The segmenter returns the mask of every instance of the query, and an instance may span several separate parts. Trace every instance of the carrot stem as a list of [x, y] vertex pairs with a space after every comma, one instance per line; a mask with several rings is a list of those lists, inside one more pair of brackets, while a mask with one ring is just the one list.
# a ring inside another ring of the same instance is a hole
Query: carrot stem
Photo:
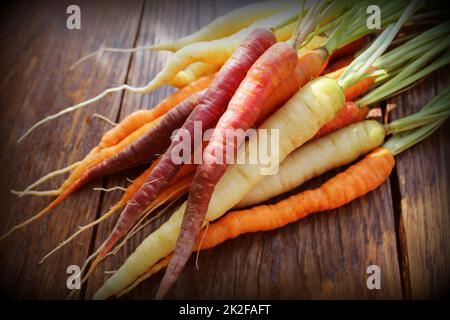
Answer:
[[415, 0], [410, 3], [396, 23], [389, 25], [373, 43], [370, 47], [354, 60], [338, 80], [338, 83], [345, 89], [356, 83], [360, 79], [379, 57], [380, 57], [390, 44], [406, 20], [411, 17], [418, 6], [418, 1]]
[[440, 120], [445, 119], [450, 115], [450, 86], [443, 91], [439, 94], [433, 99], [426, 104], [420, 111], [406, 117], [393, 121], [387, 125], [387, 129], [386, 130], [387, 134], [396, 134], [421, 127], [431, 123], [435, 123]]
[[391, 151], [393, 155], [397, 155], [431, 135], [435, 131], [446, 121], [447, 116], [446, 118], [437, 121], [422, 127], [408, 131], [395, 135], [388, 140], [384, 145], [385, 148]]

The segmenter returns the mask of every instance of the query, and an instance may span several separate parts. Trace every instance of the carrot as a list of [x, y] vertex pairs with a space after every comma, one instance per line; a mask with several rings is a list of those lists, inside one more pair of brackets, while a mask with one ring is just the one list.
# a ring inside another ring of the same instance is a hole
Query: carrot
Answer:
[[107, 89], [95, 97], [70, 107], [64, 109], [57, 113], [47, 117], [34, 124], [18, 141], [20, 142], [36, 128], [44, 123], [97, 101], [111, 93], [120, 92], [125, 90], [130, 92], [143, 94], [148, 93], [161, 86], [167, 83], [175, 77], [177, 73], [194, 62], [204, 62], [221, 65], [227, 60], [240, 44], [251, 32], [257, 28], [269, 28], [291, 22], [297, 15], [292, 13], [293, 4], [289, 8], [279, 13], [257, 22], [228, 37], [215, 40], [196, 43], [188, 45], [182, 48], [175, 53], [163, 69], [157, 74], [153, 80], [143, 87], [134, 87], [126, 84], [116, 87]]
[[34, 216], [15, 226], [2, 237], [5, 237], [17, 230], [26, 226], [37, 219], [43, 217], [59, 204], [89, 181], [93, 179], [137, 165], [153, 157], [155, 153], [164, 151], [170, 145], [172, 132], [183, 124], [186, 119], [203, 96], [204, 92], [200, 91], [186, 99], [176, 107], [170, 111], [150, 130], [133, 143], [129, 145], [121, 151], [110, 156], [106, 160], [102, 161], [95, 165], [88, 168], [81, 177], [61, 192], [56, 199], [52, 201], [49, 205]]
[[282, 227], [305, 217], [311, 213], [338, 208], [375, 189], [387, 179], [393, 169], [395, 162], [393, 155], [388, 149], [378, 148], [369, 154], [361, 161], [324, 183], [321, 187], [292, 196], [273, 205], [265, 205], [241, 211], [231, 212], [216, 223], [209, 226], [209, 230], [213, 236], [206, 237], [203, 242], [203, 248], [209, 248], [244, 233], [271, 230]]
[[305, 182], [330, 170], [349, 163], [355, 160], [360, 156], [381, 145], [385, 136], [385, 131], [383, 126], [376, 121], [372, 120], [368, 120], [357, 123], [344, 127], [318, 139], [312, 140], [294, 151], [282, 162], [277, 173], [266, 177], [254, 188], [244, 196], [241, 200], [235, 207], [240, 208], [257, 204], [289, 191], [301, 185]]
[[[328, 123], [317, 133], [316, 138], [331, 132], [343, 126], [359, 121], [364, 118], [368, 114], [367, 104], [376, 102], [405, 87], [413, 83], [425, 75], [446, 63], [444, 60], [439, 60], [422, 70], [420, 66], [424, 66], [442, 51], [449, 47], [449, 43], [445, 39], [448, 34], [450, 23], [444, 23], [429, 30], [382, 56], [374, 62], [374, 65], [368, 69], [368, 73], [375, 74], [376, 71], [383, 71], [381, 77], [371, 76], [364, 78], [345, 90], [346, 100], [348, 101], [360, 96], [368, 91], [377, 80], [377, 86], [390, 79], [387, 75], [399, 73], [399, 75], [376, 89], [366, 96], [360, 99], [354, 104], [348, 104]], [[348, 69], [344, 67], [325, 75], [335, 79], [337, 79]], [[396, 86], [392, 86], [393, 81], [397, 83]], [[388, 87], [390, 91], [385, 91]], [[392, 87], [395, 88], [393, 92]], [[401, 87], [397, 84], [400, 83]]]
[[210, 76], [220, 69], [221, 65], [207, 63], [203, 62], [194, 62], [186, 68], [178, 73], [169, 83], [171, 85], [175, 87], [182, 88], [186, 86], [200, 78], [206, 76]]
[[[351, 85], [365, 74], [364, 58], [358, 61], [362, 66], [349, 78], [338, 79], [343, 88], [333, 79], [322, 77], [312, 81], [301, 89], [283, 106], [261, 125], [260, 129], [267, 130], [270, 135], [271, 129], [284, 128], [279, 130], [278, 157], [271, 159], [269, 170], [274, 168], [288, 156], [288, 154], [314, 136], [321, 126], [332, 119], [334, 115], [344, 104], [344, 98], [343, 89]], [[97, 292], [93, 298], [102, 299], [115, 294], [125, 288], [157, 261], [169, 254], [176, 246], [176, 239], [180, 231], [183, 218], [187, 206], [185, 202], [168, 221], [146, 238], [124, 264]], [[268, 165], [259, 163], [255, 164], [238, 164], [230, 165], [225, 173], [215, 187], [213, 194], [209, 203], [205, 221], [212, 221], [218, 218], [235, 205], [253, 188], [262, 180], [261, 172]], [[375, 59], [381, 54], [407, 17], [412, 13], [414, 7], [410, 6], [397, 24], [386, 29], [380, 36], [380, 41], [376, 42], [367, 51], [367, 55]], [[251, 137], [246, 147], [239, 150], [253, 149], [258, 142], [257, 133]], [[267, 143], [270, 151], [275, 146], [269, 137]], [[195, 182], [195, 177], [190, 189], [190, 195]]]
[[153, 108], [148, 110], [138, 110], [128, 116], [115, 127], [104, 134], [98, 146], [99, 149], [115, 145], [121, 141], [132, 132], [140, 128], [145, 124], [150, 122], [165, 114], [184, 100], [197, 92], [201, 91], [209, 86], [214, 77], [213, 75], [209, 75], [202, 77], [170, 95]]
[[[202, 100], [180, 130], [188, 132], [191, 140], [191, 145], [194, 141], [194, 131], [196, 126], [196, 122], [201, 121], [203, 131], [215, 126], [220, 116], [226, 108], [236, 89], [239, 85], [256, 59], [268, 48], [277, 41], [272, 32], [265, 29], [256, 29], [250, 34], [222, 67], [205, 93]], [[139, 217], [144, 209], [152, 202], [167, 185], [178, 171], [182, 164], [177, 164], [172, 161], [172, 151], [182, 144], [187, 143], [181, 140], [176, 136], [173, 140], [169, 148], [162, 157], [160, 162], [148, 177], [141, 189], [137, 192], [122, 212], [112, 232], [102, 245], [98, 256], [94, 263], [95, 264], [105, 256], [119, 239], [132, 227]]]
[[[443, 34], [417, 52], [418, 59], [413, 58], [414, 63], [410, 62], [398, 70], [399, 74], [388, 81], [386, 77], [377, 82], [380, 86], [355, 103], [347, 102], [345, 107], [339, 111], [333, 119], [323, 126], [314, 137], [318, 138], [356, 121], [358, 117], [365, 117], [368, 108], [363, 102], [375, 103], [384, 99], [390, 95], [395, 94], [445, 64], [450, 62], [450, 58], [446, 56], [435, 59], [435, 55], [450, 47], [450, 43], [443, 40], [448, 36], [448, 32]], [[311, 173], [305, 173], [302, 169], [305, 165], [302, 160], [311, 164], [311, 172], [317, 174], [323, 172], [319, 154], [309, 153], [305, 155], [303, 149], [307, 149], [306, 145], [294, 152], [282, 163], [277, 174], [266, 178], [247, 194], [238, 206], [241, 207], [259, 203], [296, 187], [311, 177]], [[355, 147], [354, 151], [361, 150], [357, 148], [361, 143], [373, 147], [377, 146], [369, 141], [375, 141], [367, 138], [367, 141], [356, 142], [369, 133], [372, 138], [379, 136], [374, 129], [364, 131], [356, 129], [359, 123], [337, 131], [317, 140], [320, 144], [324, 141], [332, 140], [333, 142], [328, 148], [316, 146], [315, 141], [308, 143], [312, 149], [323, 150], [332, 150], [342, 144], [338, 138], [347, 139]], [[411, 125], [424, 125], [446, 112], [442, 110], [430, 108], [400, 120], [395, 121], [387, 126], [387, 134], [413, 128]], [[341, 157], [349, 151], [336, 151], [335, 155], [327, 155], [323, 153], [322, 157], [333, 159], [330, 163], [330, 168], [335, 167], [334, 161], [340, 161]], [[436, 30], [442, 30], [442, 25], [423, 33], [421, 39], [430, 38], [436, 34]], [[410, 44], [406, 43], [404, 47], [398, 48], [401, 52], [409, 52]], [[385, 58], [390, 56], [393, 50], [386, 55], [381, 57], [381, 61], [390, 61]], [[346, 134], [346, 138], [341, 134], [347, 130], [356, 130]], [[396, 63], [402, 65], [402, 60], [396, 59]], [[441, 101], [446, 99], [445, 94], [440, 97]], [[413, 44], [419, 44], [417, 40]], [[347, 164], [344, 160], [341, 164]], [[423, 52], [427, 52], [424, 57]], [[393, 93], [392, 88], [396, 89]]]
[[194, 94], [186, 99], [176, 107], [169, 111], [154, 128], [144, 134], [137, 140], [119, 152], [105, 160], [91, 167], [69, 188], [64, 191], [66, 194], [70, 194], [89, 181], [96, 178], [135, 166], [153, 157], [155, 153], [161, 152], [170, 145], [172, 132], [182, 125], [200, 101], [206, 89]]
[[289, 5], [288, 1], [266, 1], [252, 4], [234, 10], [229, 13], [214, 20], [209, 24], [195, 33], [172, 42], [155, 45], [151, 49], [175, 51], [187, 45], [198, 42], [204, 41], [208, 41], [223, 38], [231, 35], [261, 19], [266, 18], [284, 9]]
[[259, 20], [264, 19], [286, 8], [289, 4], [287, 0], [279, 1], [270, 0], [245, 6], [234, 10], [213, 20], [207, 25], [195, 32], [179, 39], [158, 44], [141, 46], [141, 47], [127, 49], [121, 48], [102, 48], [81, 58], [72, 65], [71, 69], [82, 62], [99, 54], [106, 52], [119, 52], [126, 53], [135, 52], [143, 50], [166, 50], [174, 52], [188, 45], [227, 37], [252, 24]]

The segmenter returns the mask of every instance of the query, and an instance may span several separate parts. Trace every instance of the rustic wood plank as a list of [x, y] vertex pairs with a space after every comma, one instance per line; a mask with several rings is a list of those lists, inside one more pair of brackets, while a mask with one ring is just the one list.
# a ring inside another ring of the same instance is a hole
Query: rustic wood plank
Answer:
[[[450, 173], [448, 169], [448, 157], [450, 153], [450, 147], [448, 138], [450, 134], [450, 128], [448, 120], [439, 130], [426, 140], [401, 154], [397, 158], [397, 171], [401, 200], [399, 204], [400, 210], [400, 234], [402, 245], [402, 257], [405, 268], [405, 280], [409, 298], [418, 299], [441, 298], [450, 292], [450, 238], [449, 189]], [[445, 68], [427, 79], [407, 93], [395, 98], [391, 102], [396, 104], [397, 108], [391, 113], [393, 119], [405, 116], [418, 110], [449, 83], [449, 68]]]
[[[33, 197], [19, 199], [9, 193], [10, 189], [20, 189], [44, 174], [80, 159], [98, 142], [102, 133], [109, 129], [107, 123], [89, 116], [96, 110], [114, 119], [119, 111], [121, 95], [117, 94], [107, 98], [93, 106], [57, 120], [38, 129], [20, 145], [15, 142], [24, 131], [38, 120], [65, 107], [93, 96], [105, 88], [124, 82], [129, 63], [129, 55], [107, 57], [101, 70], [89, 63], [80, 66], [71, 72], [68, 68], [82, 55], [93, 51], [105, 44], [127, 47], [133, 46], [142, 7], [142, 1], [127, 3], [120, 1], [78, 1], [81, 11], [81, 30], [70, 31], [66, 27], [66, 8], [73, 2], [67, 1], [36, 2], [3, 3], [0, 25], [2, 32], [0, 43], [2, 47], [0, 63], [3, 75], [0, 81], [1, 148], [0, 163], [1, 171], [0, 180], [2, 187], [0, 195], [3, 210], [2, 214], [1, 233], [35, 213], [49, 203], [50, 199]], [[79, 226], [95, 218], [100, 193], [91, 191], [95, 183], [89, 185], [55, 210], [51, 215], [16, 233], [0, 243], [0, 259], [3, 269], [0, 279], [2, 293], [11, 298], [64, 298], [68, 292], [66, 285], [66, 269], [69, 264], [80, 264], [87, 255], [91, 233], [86, 233], [69, 247], [56, 254], [40, 266], [37, 262], [58, 243], [72, 233]], [[56, 188], [62, 180], [61, 176], [41, 188]]]

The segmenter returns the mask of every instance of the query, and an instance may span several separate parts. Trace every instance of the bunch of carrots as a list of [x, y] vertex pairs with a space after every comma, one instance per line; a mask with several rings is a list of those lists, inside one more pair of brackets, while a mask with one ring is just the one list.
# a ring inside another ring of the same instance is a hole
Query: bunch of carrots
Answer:
[[[136, 111], [103, 135], [101, 141], [82, 160], [44, 176], [21, 191], [12, 191], [18, 195], [57, 196], [46, 208], [5, 234], [2, 238], [44, 216], [91, 180], [151, 161], [150, 166], [126, 188], [122, 198], [100, 218], [79, 229], [44, 257], [42, 261], [77, 237], [81, 233], [117, 214], [117, 221], [111, 233], [85, 262], [82, 269], [84, 283], [103, 259], [115, 252], [148, 223], [147, 218], [158, 208], [165, 206], [187, 193], [187, 199], [162, 226], [148, 236], [115, 274], [99, 289], [93, 298], [100, 299], [125, 294], [156, 272], [167, 267], [157, 294], [158, 299], [163, 299], [179, 276], [194, 251], [210, 248], [245, 233], [272, 230], [298, 220], [312, 213], [340, 207], [376, 188], [388, 178], [395, 164], [394, 156], [427, 137], [443, 123], [450, 114], [450, 89], [446, 89], [416, 113], [383, 126], [375, 120], [366, 120], [370, 106], [408, 89], [428, 74], [450, 62], [450, 22], [443, 22], [416, 36], [404, 39], [398, 34], [406, 22], [420, 19], [419, 13], [427, 9], [418, 0], [375, 1], [382, 9], [382, 31], [375, 35], [366, 25], [366, 7], [374, 1], [266, 1], [240, 8], [216, 19], [195, 33], [171, 42], [129, 49], [104, 48], [79, 60], [73, 67], [105, 52], [134, 52], [138, 50], [167, 50], [175, 52], [167, 64], [150, 83], [142, 87], [123, 86], [108, 89], [92, 99], [67, 108], [36, 123], [19, 140], [26, 138], [33, 130], [49, 121], [99, 100], [107, 94], [124, 90], [146, 94], [163, 85], [171, 85], [180, 88], [152, 109]], [[271, 205], [259, 205], [263, 202], [293, 189], [312, 178], [356, 160], [366, 154], [364, 158], [317, 188], [303, 192]], [[278, 168], [270, 175], [261, 174], [268, 163], [235, 163], [235, 159], [257, 148], [262, 143], [278, 156], [270, 159], [270, 168]], [[38, 191], [34, 188], [53, 177], [68, 172], [69, 176], [57, 190]], [[227, 139], [227, 130], [254, 130], [258, 132], [241, 141]], [[275, 146], [272, 139], [262, 142], [257, 134], [263, 130], [277, 130], [280, 139]], [[172, 160], [174, 152], [187, 145], [191, 147], [181, 163]], [[213, 132], [206, 144], [194, 139], [196, 130]], [[197, 152], [201, 155], [201, 164], [191, 163]]]

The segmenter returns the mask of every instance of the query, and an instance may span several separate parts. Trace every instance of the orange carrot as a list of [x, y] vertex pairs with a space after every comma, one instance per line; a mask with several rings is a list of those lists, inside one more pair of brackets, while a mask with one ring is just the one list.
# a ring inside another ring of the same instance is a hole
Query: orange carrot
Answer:
[[[345, 92], [346, 101], [351, 101], [356, 98], [367, 92], [375, 81], [375, 77], [367, 77], [360, 80], [353, 85], [345, 89], [344, 94]], [[335, 79], [337, 79], [346, 71], [346, 67], [342, 68], [327, 74], [325, 76]], [[378, 68], [371, 66], [367, 71], [367, 73], [373, 72]]]
[[[277, 229], [296, 221], [316, 212], [330, 210], [341, 207], [375, 189], [387, 180], [394, 166], [395, 162], [394, 156], [389, 149], [381, 147], [373, 151], [360, 161], [329, 180], [318, 188], [305, 191], [271, 205], [263, 205], [244, 210], [233, 211], [228, 213], [218, 221], [209, 224], [198, 236], [194, 247], [195, 251], [213, 248], [227, 240], [235, 238], [243, 234]], [[156, 263], [141, 277], [132, 285], [132, 289], [139, 283], [168, 265], [172, 257], [172, 253]]]
[[[359, 106], [352, 102], [353, 99], [360, 96], [368, 91], [376, 79], [373, 77], [368, 77], [360, 80], [355, 84], [344, 90], [344, 92], [346, 99], [346, 103], [344, 107], [335, 114], [334, 118], [325, 124], [316, 134], [313, 138], [319, 138], [348, 125], [354, 123], [364, 120], [367, 116], [369, 109], [367, 106]], [[341, 68], [331, 73], [326, 75], [332, 78], [337, 79], [345, 70], [345, 68]], [[375, 70], [375, 67], [369, 68], [369, 72]]]
[[140, 128], [145, 124], [150, 122], [165, 114], [171, 109], [179, 104], [179, 103], [195, 93], [207, 88], [213, 79], [215, 75], [208, 75], [193, 82], [164, 99], [154, 108], [147, 110], [138, 110], [129, 115], [116, 126], [104, 134], [98, 146], [99, 149], [115, 145], [121, 141], [132, 132]]
[[365, 158], [329, 180], [317, 189], [308, 190], [271, 205], [264, 205], [241, 211], [230, 212], [217, 222], [210, 224], [203, 240], [201, 249], [207, 249], [215, 246], [229, 239], [234, 238], [244, 233], [271, 230], [282, 227], [317, 211], [331, 210], [340, 207], [377, 188], [388, 178], [395, 164], [395, 160], [391, 150], [381, 147], [368, 154]]

